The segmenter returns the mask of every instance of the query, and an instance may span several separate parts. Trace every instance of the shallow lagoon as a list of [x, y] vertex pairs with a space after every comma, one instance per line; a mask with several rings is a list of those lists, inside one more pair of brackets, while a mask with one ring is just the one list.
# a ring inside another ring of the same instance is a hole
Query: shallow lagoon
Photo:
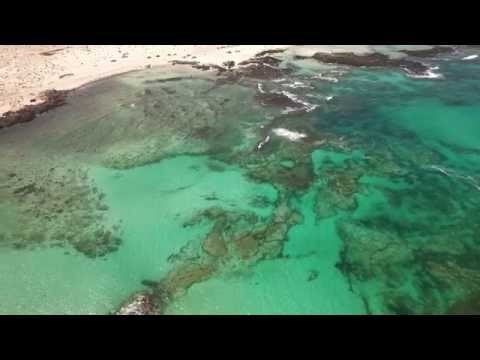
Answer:
[[[151, 82], [161, 76], [154, 70], [124, 75], [97, 83], [72, 95], [67, 105], [42, 116], [33, 122], [0, 132], [1, 164], [0, 210], [2, 230], [0, 260], [0, 313], [106, 314], [114, 311], [131, 295], [162, 283], [172, 294], [161, 313], [174, 314], [381, 314], [475, 312], [480, 292], [480, 241], [478, 207], [480, 200], [480, 102], [477, 64], [451, 60], [438, 63], [444, 79], [412, 79], [395, 70], [351, 70], [333, 84], [300, 69], [282, 82], [262, 82], [267, 91], [285, 90], [284, 84], [303, 82], [310, 87], [287, 88], [301, 99], [318, 105], [312, 112], [282, 114], [282, 109], [271, 105], [264, 106], [256, 100], [257, 84], [218, 84], [211, 78]], [[307, 135], [294, 141], [274, 133], [276, 127]], [[265, 147], [256, 147], [263, 139]]]

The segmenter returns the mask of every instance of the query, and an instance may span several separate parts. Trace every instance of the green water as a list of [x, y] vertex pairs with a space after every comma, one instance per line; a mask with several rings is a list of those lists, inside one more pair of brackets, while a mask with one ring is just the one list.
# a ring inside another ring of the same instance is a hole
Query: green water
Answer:
[[[162, 305], [162, 314], [421, 314], [479, 311], [480, 287], [480, 161], [480, 67], [476, 64], [453, 60], [438, 63], [444, 79], [412, 79], [395, 70], [352, 70], [334, 84], [314, 78], [315, 70], [298, 68], [285, 81], [305, 81], [310, 87], [287, 90], [318, 105], [316, 110], [298, 115], [282, 115], [279, 108], [260, 105], [255, 99], [258, 81], [220, 84], [207, 77], [162, 82], [163, 72], [154, 69], [109, 79], [76, 92], [65, 106], [44, 114], [33, 122], [0, 131], [1, 168], [0, 189], [0, 314], [106, 314], [114, 311], [134, 293], [161, 290], [169, 294], [168, 303]], [[295, 141], [274, 134], [274, 127], [305, 133], [306, 137]], [[282, 83], [264, 81], [265, 88], [284, 90]], [[256, 146], [268, 135], [269, 140], [260, 151]], [[328, 102], [318, 100], [329, 94], [335, 99]]]

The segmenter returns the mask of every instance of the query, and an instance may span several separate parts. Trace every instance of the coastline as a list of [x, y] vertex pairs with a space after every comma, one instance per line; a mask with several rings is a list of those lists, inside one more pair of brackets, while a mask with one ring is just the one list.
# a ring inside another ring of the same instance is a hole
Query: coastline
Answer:
[[[43, 101], [40, 95], [49, 90], [70, 91], [98, 80], [123, 73], [152, 67], [167, 66], [175, 62], [190, 62], [225, 67], [226, 63], [234, 63], [233, 68], [236, 68], [238, 64], [266, 51], [277, 50], [291, 51], [295, 55], [310, 57], [317, 52], [326, 52], [330, 53], [347, 52], [362, 54], [381, 51], [382, 46], [354, 45], [318, 45], [312, 46], [300, 45], [75, 45], [71, 46], [59, 45], [0, 45], [0, 116], [10, 111], [17, 111], [28, 105], [35, 105]], [[411, 48], [415, 46], [404, 46], [396, 50]], [[428, 45], [422, 49], [430, 49]]]
[[[355, 45], [314, 45], [147, 45], [75, 45], [71, 46], [59, 45], [0, 45], [0, 118], [9, 112], [14, 112], [40, 104], [48, 99], [43, 95], [49, 91], [70, 91], [102, 79], [132, 71], [161, 66], [165, 67], [183, 63], [197, 63], [200, 67], [204, 65], [237, 68], [238, 64], [249, 60], [260, 54], [277, 50], [289, 52], [294, 56], [311, 57], [316, 53], [323, 52], [331, 54], [349, 52], [359, 55], [384, 51], [383, 46]], [[401, 56], [403, 51], [414, 48], [429, 52], [431, 46], [397, 46], [390, 55]]]
[[119, 46], [105, 45], [81, 46], [82, 45], [68, 46], [57, 45], [49, 46], [32, 46], [28, 45], [14, 46], [5, 45], [0, 47], [0, 117], [9, 111], [14, 112], [30, 105], [37, 105], [46, 99], [41, 95], [50, 90], [70, 91], [101, 79], [127, 72], [153, 67], [170, 65], [172, 61], [193, 61], [203, 64], [211, 64], [220, 66], [224, 63], [232, 61], [236, 64], [251, 58], [260, 52], [275, 49], [287, 49], [286, 45], [238, 45], [233, 46], [187, 45], [159, 45], [137, 46], [123, 45]]

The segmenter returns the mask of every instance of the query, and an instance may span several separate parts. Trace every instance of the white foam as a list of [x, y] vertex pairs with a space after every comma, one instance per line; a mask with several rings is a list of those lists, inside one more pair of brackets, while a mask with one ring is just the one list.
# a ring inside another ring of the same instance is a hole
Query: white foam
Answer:
[[446, 176], [451, 177], [457, 178], [462, 180], [466, 180], [468, 182], [478, 190], [480, 191], [480, 186], [475, 178], [469, 175], [463, 175], [458, 173], [453, 170], [448, 169], [435, 165], [430, 165], [431, 168], [440, 172]]
[[264, 140], [260, 142], [257, 146], [257, 150], [259, 150], [266, 144], [270, 141], [270, 137], [271, 136], [267, 135]]
[[265, 93], [265, 91], [263, 89], [263, 85], [260, 83], [258, 83], [257, 86], [260, 93]]
[[335, 97], [333, 96], [328, 96], [324, 99], [327, 101], [329, 101], [333, 99]]
[[300, 110], [298, 108], [286, 107], [283, 111], [282, 109], [282, 114], [286, 114]]
[[447, 172], [445, 169], [444, 169], [440, 167], [435, 165], [431, 165], [431, 169], [432, 168], [442, 173], [447, 176], [449, 176], [448, 170]]
[[282, 84], [282, 86], [293, 88], [313, 88], [312, 86], [304, 84], [305, 83], [298, 81], [293, 82], [295, 83], [287, 84]]
[[[303, 106], [305, 111], [308, 112], [312, 111], [319, 106], [317, 105], [311, 104], [298, 98], [298, 96], [294, 94], [287, 91], [281, 91], [282, 94], [286, 96], [294, 102], [302, 105]], [[296, 109], [288, 108], [284, 110], [284, 113], [292, 112], [292, 111], [297, 110], [299, 109]]]
[[284, 137], [292, 141], [296, 141], [307, 137], [307, 135], [305, 134], [293, 131], [283, 128], [277, 128], [272, 130], [275, 134], [278, 136]]
[[328, 76], [324, 76], [324, 75], [320, 73], [320, 74], [314, 76], [313, 78], [314, 78], [327, 81], [333, 82], [335, 83], [339, 81], [337, 78]]
[[472, 60], [478, 58], [479, 55], [475, 54], [476, 55], [470, 55], [462, 58], [462, 60]]
[[407, 71], [407, 75], [408, 77], [421, 79], [422, 78], [435, 79], [439, 79], [443, 78], [443, 75], [440, 73], [436, 73], [432, 70], [436, 70], [439, 68], [437, 67], [432, 67], [425, 71], [425, 73], [421, 74], [414, 74], [410, 72]]

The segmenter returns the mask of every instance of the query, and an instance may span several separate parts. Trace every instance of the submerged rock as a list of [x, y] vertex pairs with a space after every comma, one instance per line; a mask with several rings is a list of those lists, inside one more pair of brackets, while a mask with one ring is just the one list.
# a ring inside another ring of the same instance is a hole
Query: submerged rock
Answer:
[[119, 310], [115, 312], [115, 315], [155, 315], [153, 300], [151, 295], [147, 293], [140, 293], [134, 295], [128, 300], [123, 304], [121, 305]]
[[318, 278], [319, 274], [320, 273], [316, 270], [311, 270], [308, 272], [308, 276], [307, 281], [309, 281], [309, 282], [314, 280]]
[[458, 300], [451, 305], [447, 311], [447, 314], [454, 315], [480, 315], [480, 293], [476, 292], [465, 298]]
[[226, 255], [228, 251], [226, 244], [221, 235], [217, 232], [211, 232], [206, 238], [203, 243], [203, 250], [210, 255], [216, 257], [221, 257]]

